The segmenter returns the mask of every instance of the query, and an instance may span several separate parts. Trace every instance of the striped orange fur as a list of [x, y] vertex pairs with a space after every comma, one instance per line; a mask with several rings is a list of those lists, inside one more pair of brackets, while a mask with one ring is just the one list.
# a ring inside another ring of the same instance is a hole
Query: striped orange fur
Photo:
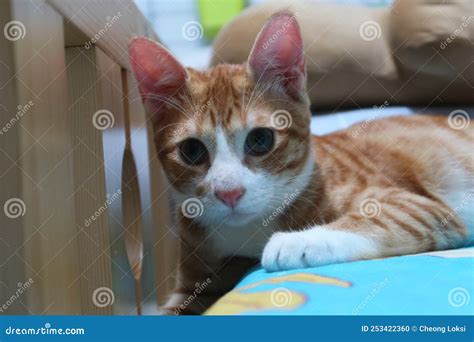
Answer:
[[[248, 269], [259, 262], [269, 271], [281, 270], [443, 249], [459, 246], [467, 241], [468, 227], [472, 229], [472, 209], [474, 178], [474, 160], [472, 152], [474, 128], [468, 121], [463, 129], [453, 129], [445, 116], [425, 116], [395, 117], [356, 124], [346, 130], [323, 136], [311, 136], [309, 127], [311, 115], [306, 94], [304, 61], [298, 25], [292, 13], [280, 12], [270, 19], [257, 38], [247, 65], [219, 65], [205, 72], [182, 67], [166, 49], [144, 38], [135, 39], [130, 45], [130, 57], [145, 105], [152, 118], [158, 155], [173, 189], [179, 228], [181, 258], [176, 289], [165, 308], [168, 313], [182, 314], [201, 313], [219, 297], [232, 288]], [[207, 285], [196, 295], [196, 283]], [[189, 213], [185, 206], [192, 201], [194, 206]], [[258, 146], [248, 144], [249, 139]], [[248, 137], [257, 134], [254, 140]]]

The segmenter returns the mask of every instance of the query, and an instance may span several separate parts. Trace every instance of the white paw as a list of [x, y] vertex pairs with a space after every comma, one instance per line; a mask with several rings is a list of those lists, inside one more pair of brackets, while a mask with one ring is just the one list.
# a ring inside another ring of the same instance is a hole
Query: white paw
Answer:
[[261, 262], [263, 267], [268, 271], [276, 271], [319, 266], [333, 263], [356, 260], [366, 255], [374, 255], [375, 251], [375, 246], [373, 242], [362, 236], [357, 234], [341, 231], [336, 231], [320, 228], [313, 228], [308, 230], [297, 232], [281, 233], [275, 233], [266, 245], [264, 249]]
[[328, 260], [329, 252], [328, 247], [314, 239], [308, 239], [306, 232], [277, 233], [274, 234], [264, 248], [262, 259], [262, 266], [268, 271], [275, 271], [309, 267], [316, 266], [324, 263], [324, 259]]

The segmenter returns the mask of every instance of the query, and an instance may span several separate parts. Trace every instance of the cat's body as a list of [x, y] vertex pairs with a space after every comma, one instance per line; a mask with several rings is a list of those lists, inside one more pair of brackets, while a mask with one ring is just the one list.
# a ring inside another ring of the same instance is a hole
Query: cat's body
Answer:
[[[314, 158], [314, 180], [298, 191], [301, 198], [286, 208], [280, 218], [264, 224], [265, 218], [260, 218], [241, 230], [218, 229], [219, 234], [212, 234], [210, 238], [221, 256], [236, 255], [259, 258], [271, 232], [301, 230], [316, 224], [320, 225], [337, 220], [348, 213], [372, 215], [369, 211], [374, 210], [374, 217], [381, 216], [383, 210], [396, 214], [396, 209], [392, 207], [397, 197], [409, 193], [435, 200], [436, 206], [417, 208], [415, 195], [406, 200], [412, 204], [406, 215], [413, 216], [403, 221], [407, 226], [400, 227], [416, 238], [416, 246], [423, 252], [428, 245], [430, 249], [442, 249], [453, 246], [459, 234], [455, 233], [450, 241], [440, 236], [436, 239], [431, 237], [438, 232], [432, 230], [437, 227], [433, 221], [446, 225], [445, 218], [450, 217], [449, 213], [457, 208], [453, 224], [458, 226], [461, 231], [462, 224], [474, 232], [473, 190], [474, 186], [474, 152], [472, 152], [474, 133], [473, 127], [459, 132], [449, 127], [446, 116], [413, 115], [389, 118], [356, 124], [345, 130], [322, 136], [312, 136], [312, 143]], [[402, 245], [393, 249], [386, 248], [380, 253], [397, 255], [406, 253]], [[428, 227], [421, 226], [416, 220], [423, 208], [427, 211], [422, 214]], [[408, 253], [418, 252], [412, 245]], [[437, 202], [443, 202], [443, 207], [437, 208]], [[246, 243], [250, 238], [253, 243]]]
[[[230, 229], [224, 224], [217, 228], [196, 227], [197, 233], [185, 228], [182, 233], [190, 251], [199, 246], [201, 254], [189, 255], [181, 271], [194, 270], [198, 264], [206, 277], [199, 272], [180, 280], [182, 287], [169, 303], [171, 307], [177, 306], [192, 293], [195, 283], [207, 278], [215, 279], [217, 294], [207, 300], [211, 302], [230, 289], [248, 268], [259, 261], [266, 245], [268, 259], [261, 260], [268, 270], [296, 268], [378, 257], [408, 254], [456, 247], [468, 243], [467, 234], [472, 241], [474, 229], [474, 156], [472, 150], [474, 139], [474, 127], [461, 131], [450, 129], [445, 116], [393, 117], [354, 125], [345, 130], [323, 136], [313, 136], [314, 171], [307, 185], [295, 190], [298, 196], [290, 205], [282, 205], [284, 211], [275, 219], [268, 222], [268, 217], [262, 216], [242, 227]], [[304, 262], [303, 254], [308, 248], [314, 251], [313, 263]], [[283, 252], [289, 253], [283, 257], [284, 264], [280, 265], [274, 259]], [[272, 235], [276, 232], [291, 232], [300, 231], [299, 235], [291, 233]], [[366, 236], [373, 236], [373, 243], [364, 241]], [[187, 308], [200, 312], [201, 305]], [[353, 134], [362, 130], [362, 134]], [[214, 260], [215, 264], [205, 260]], [[282, 248], [285, 243], [290, 246]]]
[[[397, 117], [367, 122], [333, 134], [317, 137], [310, 135], [310, 114], [305, 85], [305, 72], [301, 38], [295, 18], [291, 13], [283, 12], [273, 17], [261, 31], [246, 65], [219, 65], [207, 71], [186, 70], [163, 48], [146, 39], [133, 40], [130, 51], [131, 60], [147, 110], [152, 117], [158, 154], [173, 188], [177, 208], [181, 255], [176, 289], [166, 307], [172, 314], [201, 313], [219, 297], [232, 288], [248, 269], [259, 262], [269, 271], [282, 270], [456, 247], [467, 241], [468, 227], [472, 230], [472, 203], [474, 199], [474, 159], [472, 153], [474, 130], [471, 124], [459, 130], [451, 128], [446, 117], [426, 116]], [[204, 282], [207, 287], [196, 296], [196, 285]]]

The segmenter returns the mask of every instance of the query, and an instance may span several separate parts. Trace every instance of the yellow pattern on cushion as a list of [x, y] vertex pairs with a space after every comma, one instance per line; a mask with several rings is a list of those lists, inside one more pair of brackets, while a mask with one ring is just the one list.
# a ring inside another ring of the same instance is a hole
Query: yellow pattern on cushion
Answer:
[[263, 284], [272, 284], [290, 281], [291, 282], [300, 282], [315, 283], [323, 285], [331, 285], [345, 287], [350, 287], [351, 283], [346, 281], [340, 280], [336, 278], [327, 277], [309, 273], [296, 273], [294, 274], [284, 275], [277, 277], [270, 278], [254, 283], [241, 287], [234, 289], [237, 291], [241, 291], [257, 287]]
[[246, 311], [279, 309], [277, 310], [292, 310], [301, 306], [307, 302], [307, 296], [297, 291], [292, 291], [285, 287], [276, 288], [270, 291], [242, 292], [266, 284], [278, 284], [284, 282], [300, 282], [344, 287], [346, 288], [351, 286], [350, 282], [345, 281], [335, 278], [308, 273], [294, 273], [270, 278], [237, 288], [228, 293], [224, 296], [205, 313], [208, 315], [226, 315], [239, 314]]
[[[292, 310], [302, 305], [307, 302], [307, 297], [303, 294], [295, 291], [291, 291], [285, 288], [285, 292], [283, 288], [270, 291], [265, 291], [249, 293], [244, 293], [236, 291], [232, 291], [227, 294], [218, 301], [218, 305], [214, 305], [205, 313], [208, 315], [235, 315], [246, 311], [280, 309], [281, 310]], [[284, 297], [282, 302], [277, 302], [278, 295]], [[281, 294], [277, 292], [281, 290]]]

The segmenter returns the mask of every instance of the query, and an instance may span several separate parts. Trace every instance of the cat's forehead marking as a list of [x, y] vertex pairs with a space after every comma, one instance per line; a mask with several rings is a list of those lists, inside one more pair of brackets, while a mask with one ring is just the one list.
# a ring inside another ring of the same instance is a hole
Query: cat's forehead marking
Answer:
[[253, 107], [248, 110], [248, 118], [247, 122], [250, 127], [257, 127], [267, 126], [269, 122], [269, 118], [268, 111], [264, 110], [263, 108]]
[[181, 141], [185, 136], [190, 136], [195, 135], [197, 131], [197, 126], [196, 121], [191, 115], [190, 119], [186, 120], [183, 122], [181, 122], [179, 127], [175, 132], [173, 135], [174, 141], [174, 143]]
[[189, 83], [193, 98], [198, 105], [196, 111], [205, 108], [206, 115], [200, 116], [198, 126], [204, 127], [208, 125], [215, 127], [221, 125], [226, 131], [235, 128], [245, 125], [246, 117], [246, 113], [244, 109], [245, 101], [249, 99], [250, 95], [250, 81], [246, 69], [243, 65], [219, 65], [207, 71], [197, 71], [193, 69], [189, 69], [190, 79]]

